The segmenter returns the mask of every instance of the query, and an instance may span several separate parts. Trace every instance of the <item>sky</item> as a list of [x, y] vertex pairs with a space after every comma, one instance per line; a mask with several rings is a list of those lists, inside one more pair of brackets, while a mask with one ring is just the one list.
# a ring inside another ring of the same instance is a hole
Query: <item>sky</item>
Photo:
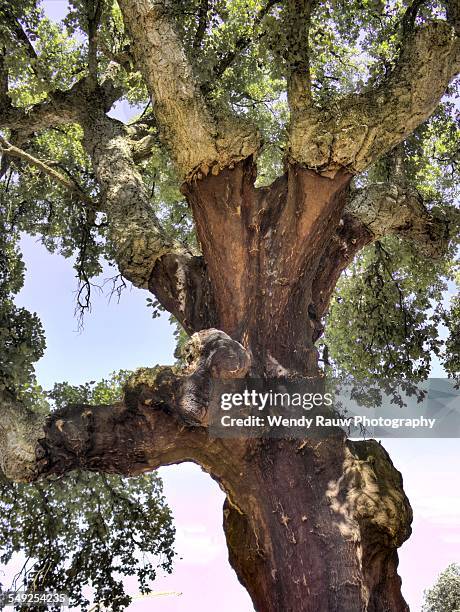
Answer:
[[[106, 377], [114, 370], [173, 363], [174, 341], [166, 315], [153, 320], [146, 306], [147, 293], [136, 289], [125, 290], [119, 303], [108, 297], [109, 285], [94, 292], [91, 313], [86, 316], [83, 330], [79, 331], [74, 315], [77, 281], [70, 261], [49, 253], [35, 238], [25, 237], [22, 244], [27, 273], [24, 287], [16, 302], [39, 314], [46, 332], [47, 351], [36, 367], [39, 383], [47, 389], [56, 381], [65, 380], [77, 384]], [[164, 482], [166, 498], [173, 512], [177, 533], [176, 548], [178, 555], [172, 575], [159, 577], [153, 587], [156, 595], [147, 599], [136, 599], [129, 608], [129, 612], [153, 611], [166, 612], [193, 611], [208, 612], [249, 612], [253, 610], [250, 600], [230, 566], [222, 526], [222, 509], [224, 495], [215, 482], [195, 465], [184, 464], [159, 470]], [[414, 510], [413, 536], [400, 549], [400, 572], [403, 582], [403, 593], [413, 612], [418, 612], [421, 608], [423, 590], [433, 584], [438, 574], [451, 562], [460, 560], [460, 496], [458, 484], [459, 441], [455, 439], [395, 439], [383, 441], [395, 465], [403, 473], [405, 489]], [[60, 0], [51, 0], [44, 3], [47, 14], [58, 20], [66, 14], [66, 3]], [[128, 592], [133, 595], [138, 591], [133, 581], [127, 581]], [[121, 106], [115, 113], [121, 120], [128, 111]], [[114, 275], [113, 269], [107, 269], [100, 281]]]

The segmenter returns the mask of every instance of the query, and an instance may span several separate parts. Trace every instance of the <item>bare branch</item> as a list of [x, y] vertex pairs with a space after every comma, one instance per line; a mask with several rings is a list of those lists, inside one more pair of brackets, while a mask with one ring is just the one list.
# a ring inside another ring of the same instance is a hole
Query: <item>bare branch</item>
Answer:
[[397, 64], [389, 76], [376, 88], [360, 94], [352, 94], [338, 101], [328, 109], [309, 108], [292, 119], [290, 129], [289, 156], [292, 162], [303, 164], [326, 175], [334, 175], [342, 166], [354, 173], [360, 172], [407, 137], [412, 131], [432, 114], [450, 82], [460, 68], [460, 43], [452, 27], [445, 21], [434, 21], [413, 32], [407, 39]]
[[66, 176], [58, 172], [44, 162], [8, 142], [5, 138], [0, 135], [0, 149], [3, 154], [20, 159], [37, 168], [53, 180], [63, 186], [69, 191], [77, 196], [81, 200], [92, 207], [96, 206], [95, 205], [94, 201], [83, 191], [79, 185]]

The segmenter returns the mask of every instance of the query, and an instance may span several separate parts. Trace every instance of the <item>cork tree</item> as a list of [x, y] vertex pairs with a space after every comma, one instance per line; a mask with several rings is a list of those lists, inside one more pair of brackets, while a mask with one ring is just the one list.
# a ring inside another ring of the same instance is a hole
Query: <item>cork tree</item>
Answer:
[[[322, 440], [220, 438], [209, 434], [209, 390], [213, 380], [253, 378], [311, 380], [338, 371], [359, 380], [371, 376], [420, 381], [429, 375], [431, 354], [438, 354], [450, 376], [459, 376], [459, 300], [442, 300], [448, 282], [455, 280], [458, 243], [457, 182], [456, 74], [460, 67], [459, 2], [263, 0], [72, 0], [65, 21], [56, 25], [30, 0], [0, 3], [1, 242], [0, 465], [4, 481], [21, 483], [21, 493], [71, 472], [139, 478], [161, 466], [193, 460], [212, 476], [226, 493], [223, 520], [231, 564], [258, 611], [407, 611], [397, 572], [397, 549], [410, 534], [411, 510], [398, 472], [381, 444], [372, 440], [352, 441], [341, 432]], [[147, 367], [124, 376], [120, 395], [109, 386], [75, 389], [62, 384], [46, 395], [37, 387], [32, 367], [45, 348], [39, 319], [13, 303], [24, 273], [17, 242], [21, 232], [40, 236], [46, 247], [73, 259], [79, 283], [78, 307], [87, 310], [93, 280], [106, 260], [119, 269], [115, 282], [145, 292], [150, 308], [169, 311], [178, 329], [180, 360], [175, 366]], [[163, 519], [150, 533], [168, 548], [171, 531], [161, 500], [155, 507]], [[129, 103], [137, 115], [123, 123], [110, 110]]]

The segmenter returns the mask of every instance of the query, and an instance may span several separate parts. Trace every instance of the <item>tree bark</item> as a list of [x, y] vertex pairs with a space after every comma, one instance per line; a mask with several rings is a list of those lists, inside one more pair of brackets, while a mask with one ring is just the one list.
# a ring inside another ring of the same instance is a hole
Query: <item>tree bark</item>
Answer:
[[265, 612], [376, 612], [409, 610], [400, 593], [396, 548], [408, 537], [411, 510], [402, 490], [402, 480], [383, 448], [376, 441], [356, 442], [345, 441], [342, 434], [325, 440], [283, 441], [275, 440], [260, 442], [251, 454], [251, 460], [241, 470], [241, 490], [236, 502], [229, 497], [224, 506], [224, 526], [228, 544], [230, 561], [242, 583], [250, 593], [256, 609]]
[[312, 290], [321, 262], [340, 223], [351, 175], [341, 171], [332, 179], [323, 177], [312, 171], [291, 165], [285, 174], [267, 188], [254, 187], [256, 175], [252, 157], [215, 176], [211, 175], [200, 181], [195, 181], [183, 187], [192, 209], [214, 299], [216, 326], [240, 342], [256, 356], [252, 371], [276, 376], [291, 369], [301, 375], [317, 375], [317, 352], [314, 347], [319, 321], [315, 313], [315, 301], [326, 287], [317, 287], [317, 295], [313, 297]]
[[[238, 452], [230, 460], [240, 477], [229, 485], [225, 478], [217, 478], [228, 495], [224, 510], [224, 525], [229, 547], [230, 562], [252, 598], [257, 611], [399, 612], [408, 609], [400, 593], [396, 548], [410, 535], [411, 509], [402, 487], [402, 480], [383, 448], [376, 441], [351, 442], [339, 431], [329, 439], [238, 441]], [[193, 212], [207, 270], [207, 282], [214, 299], [212, 309], [215, 325], [241, 344], [251, 357], [250, 375], [312, 379], [318, 375], [318, 355], [314, 344], [322, 331], [321, 320], [341, 271], [357, 251], [373, 239], [372, 232], [345, 211], [351, 174], [340, 172], [330, 179], [292, 164], [269, 188], [255, 188], [255, 168], [250, 158], [217, 175], [189, 183], [183, 188]]]

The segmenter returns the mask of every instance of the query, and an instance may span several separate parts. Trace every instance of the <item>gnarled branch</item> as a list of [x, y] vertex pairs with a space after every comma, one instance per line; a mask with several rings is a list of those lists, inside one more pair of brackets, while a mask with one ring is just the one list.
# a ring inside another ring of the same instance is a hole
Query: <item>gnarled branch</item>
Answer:
[[161, 129], [161, 137], [171, 154], [182, 177], [189, 177], [198, 172], [206, 174], [211, 170], [216, 173], [221, 169], [256, 152], [260, 145], [259, 138], [254, 128], [246, 123], [233, 118], [217, 121], [212, 115], [200, 91], [169, 14], [169, 2], [165, 0], [119, 0], [126, 26], [133, 40], [133, 54], [138, 67], [143, 75], [151, 96], [154, 111]]
[[172, 240], [165, 233], [156, 217], [145, 186], [134, 161], [127, 128], [120, 122], [107, 116], [97, 104], [87, 106], [85, 115], [81, 120], [84, 131], [84, 145], [92, 161], [95, 173], [102, 195], [101, 210], [106, 213], [109, 225], [109, 237], [114, 247], [115, 252], [114, 256], [122, 275], [136, 286], [147, 288], [151, 274], [157, 260], [167, 253], [184, 251], [183, 247]]
[[6, 96], [0, 99], [0, 129], [13, 129], [21, 136], [21, 140], [25, 140], [32, 134], [46, 129], [79, 121], [80, 115], [84, 112], [89, 94], [93, 99], [96, 95], [106, 111], [108, 111], [121, 94], [121, 90], [115, 86], [109, 77], [96, 89], [90, 86], [89, 81], [85, 78], [77, 82], [67, 91], [57, 90], [49, 94], [46, 100], [29, 108], [14, 107]]
[[346, 206], [345, 211], [365, 226], [371, 233], [374, 241], [386, 235], [393, 234], [414, 242], [418, 250], [429, 257], [438, 257], [444, 253], [447, 245], [448, 237], [448, 224], [446, 219], [435, 215], [427, 210], [420, 195], [415, 189], [397, 184], [377, 183], [354, 191]]
[[291, 121], [288, 155], [292, 160], [327, 175], [333, 175], [342, 166], [354, 173], [360, 172], [407, 137], [412, 131], [432, 114], [450, 82], [460, 68], [460, 43], [457, 35], [449, 23], [442, 21], [434, 21], [415, 31], [409, 36], [401, 52], [399, 60], [390, 75], [376, 88], [360, 94], [352, 94], [339, 100], [328, 109], [309, 108], [293, 117]]
[[206, 428], [207, 410], [210, 398], [210, 386], [213, 378], [243, 378], [251, 365], [250, 356], [244, 348], [221, 331], [210, 329], [194, 335], [186, 346], [187, 368], [180, 370], [171, 366], [137, 370], [126, 384], [123, 401], [117, 404], [100, 406], [78, 405], [69, 406], [46, 417], [31, 412], [13, 397], [3, 393], [0, 398], [0, 468], [8, 478], [18, 481], [31, 481], [53, 474], [62, 474], [76, 468], [133, 475], [170, 463], [193, 460], [209, 465], [211, 454], [216, 455], [215, 465], [226, 465], [217, 457], [223, 446], [217, 441], [208, 438]]

